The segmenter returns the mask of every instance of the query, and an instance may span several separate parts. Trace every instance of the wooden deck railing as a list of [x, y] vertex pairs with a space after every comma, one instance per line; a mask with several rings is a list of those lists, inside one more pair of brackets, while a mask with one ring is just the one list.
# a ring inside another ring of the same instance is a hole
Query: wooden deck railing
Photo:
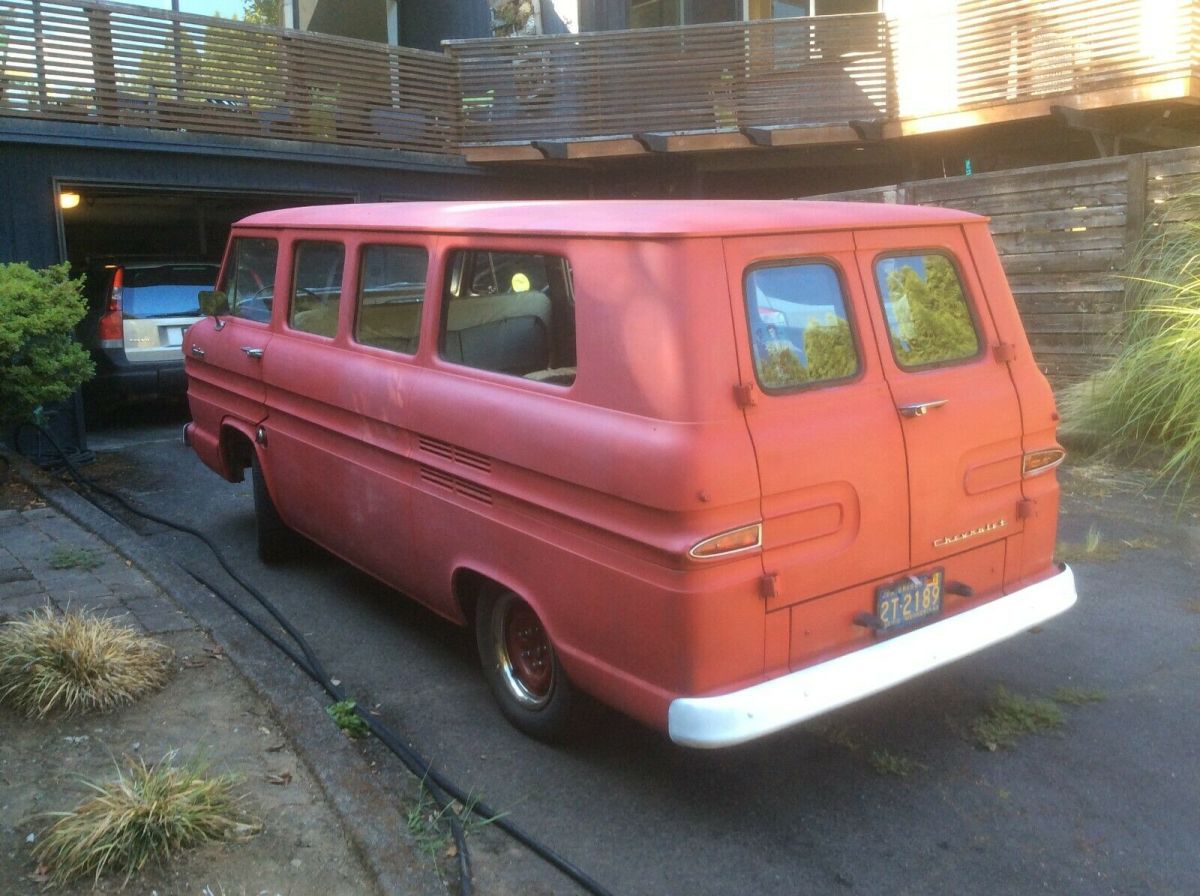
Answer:
[[884, 137], [984, 123], [995, 117], [1049, 114], [1047, 100], [1068, 96], [1102, 97], [1092, 107], [1156, 99], [1200, 99], [1200, 15], [1193, 0], [1037, 0], [960, 0], [949, 13], [888, 19], [876, 14], [789, 19], [543, 37], [452, 41], [438, 54], [322, 35], [84, 0], [0, 0], [0, 115], [297, 140], [451, 154], [489, 145], [685, 133], [749, 134], [758, 143], [777, 146], [778, 129], [791, 129], [793, 143], [834, 124], [854, 140], [850, 122], [885, 123]]
[[459, 142], [460, 106], [452, 61], [444, 55], [367, 42], [135, 7], [67, 0], [0, 0], [0, 115], [201, 132], [335, 142], [339, 144], [456, 154]]
[[872, 14], [634, 30], [524, 39], [516, 38], [445, 42], [446, 51], [458, 66], [464, 113], [465, 143], [584, 137], [807, 124], [888, 117], [894, 109], [889, 94], [889, 42], [885, 18]]

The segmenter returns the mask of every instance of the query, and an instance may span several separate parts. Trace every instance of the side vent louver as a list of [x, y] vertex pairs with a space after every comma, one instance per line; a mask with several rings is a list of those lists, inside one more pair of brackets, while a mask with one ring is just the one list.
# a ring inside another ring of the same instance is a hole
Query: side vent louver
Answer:
[[419, 437], [419, 446], [421, 450], [450, 461], [483, 472], [491, 472], [491, 460], [485, 456], [467, 450], [443, 441], [426, 437]]
[[455, 494], [488, 505], [492, 505], [492, 494], [489, 490], [462, 478], [421, 464], [420, 471], [421, 479]]

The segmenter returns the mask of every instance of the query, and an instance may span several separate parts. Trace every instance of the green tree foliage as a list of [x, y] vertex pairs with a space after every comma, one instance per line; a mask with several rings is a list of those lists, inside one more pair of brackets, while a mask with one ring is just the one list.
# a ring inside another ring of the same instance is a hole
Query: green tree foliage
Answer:
[[886, 276], [888, 297], [896, 318], [896, 325], [893, 329], [893, 343], [897, 357], [903, 366], [909, 367], [970, 357], [978, 351], [978, 342], [956, 271], [948, 259], [937, 255], [924, 256], [925, 277], [908, 264], [892, 271]]
[[810, 379], [808, 371], [790, 348], [777, 351], [770, 351], [758, 358], [758, 370], [760, 380], [765, 388], [789, 388], [806, 382]]
[[810, 321], [804, 333], [805, 351], [808, 361], [808, 375], [813, 380], [833, 380], [853, 375], [858, 370], [858, 361], [848, 321], [829, 314], [824, 322]]
[[243, 0], [243, 20], [248, 23], [263, 25], [278, 25], [282, 24], [283, 0]]
[[23, 263], [0, 264], [0, 422], [11, 424], [28, 420], [39, 406], [65, 400], [84, 381], [92, 376], [94, 369], [86, 351], [72, 340], [72, 330], [85, 314], [86, 305], [81, 292], [82, 280], [71, 280], [67, 263], [36, 271]]

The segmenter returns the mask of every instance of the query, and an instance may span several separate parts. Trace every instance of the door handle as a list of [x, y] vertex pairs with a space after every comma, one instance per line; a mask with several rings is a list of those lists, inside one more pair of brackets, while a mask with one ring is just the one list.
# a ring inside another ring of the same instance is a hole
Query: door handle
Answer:
[[190, 353], [194, 356], [198, 358], [205, 358], [205, 351], [200, 346], [196, 344], [192, 344], [190, 347]]
[[242, 346], [241, 349], [249, 358], [260, 359], [264, 356], [264, 349], [262, 348], [250, 346]]
[[903, 405], [898, 408], [899, 413], [903, 416], [908, 418], [912, 418], [926, 415], [931, 410], [942, 407], [949, 402], [946, 399]]

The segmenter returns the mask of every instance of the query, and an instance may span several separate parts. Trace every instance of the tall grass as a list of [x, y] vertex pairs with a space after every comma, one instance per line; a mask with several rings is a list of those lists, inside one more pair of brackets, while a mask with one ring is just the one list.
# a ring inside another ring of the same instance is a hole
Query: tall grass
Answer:
[[1200, 473], [1200, 184], [1170, 202], [1166, 216], [1152, 223], [1127, 269], [1126, 312], [1118, 338], [1124, 347], [1109, 368], [1067, 393], [1064, 400], [1064, 414], [1076, 432], [1089, 434], [1104, 446], [1155, 454], [1161, 476], [1187, 493]]

